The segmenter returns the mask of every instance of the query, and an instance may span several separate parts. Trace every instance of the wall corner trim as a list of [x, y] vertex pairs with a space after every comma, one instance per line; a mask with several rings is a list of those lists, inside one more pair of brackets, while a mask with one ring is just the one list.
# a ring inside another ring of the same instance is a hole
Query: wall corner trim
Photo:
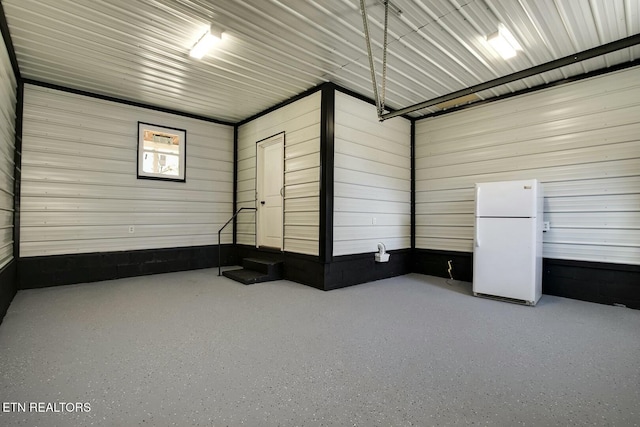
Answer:
[[[233, 215], [237, 212], [237, 196], [238, 168], [238, 136], [239, 126], [235, 124], [233, 135], [233, 203]], [[234, 217], [232, 227], [232, 242], [235, 247], [237, 240], [237, 217]]]
[[411, 147], [410, 158], [410, 167], [411, 171], [410, 178], [410, 190], [411, 204], [410, 223], [411, 245], [411, 249], [415, 251], [416, 243], [415, 245], [416, 237], [416, 181], [415, 177], [416, 168], [415, 155], [416, 137], [415, 139], [416, 131], [416, 121], [412, 119], [411, 122], [411, 133], [410, 137], [411, 139], [410, 143]]
[[7, 22], [6, 17], [2, 3], [0, 1], [0, 31], [2, 35], [9, 57], [15, 77], [19, 83], [22, 79], [17, 58]]
[[333, 231], [334, 187], [334, 176], [335, 102], [335, 86], [331, 83], [326, 83], [322, 85], [321, 110], [321, 115], [320, 122], [321, 126], [320, 145], [320, 200], [319, 255], [322, 262], [327, 263], [332, 262], [333, 256]]

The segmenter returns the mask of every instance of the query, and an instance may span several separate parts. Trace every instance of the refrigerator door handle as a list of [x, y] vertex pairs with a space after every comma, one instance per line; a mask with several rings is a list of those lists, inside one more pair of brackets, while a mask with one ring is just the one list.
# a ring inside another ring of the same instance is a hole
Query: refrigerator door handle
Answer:
[[478, 237], [478, 223], [477, 216], [479, 213], [479, 199], [481, 186], [476, 186], [475, 210], [476, 220], [476, 221], [474, 229], [474, 237], [475, 247], [480, 247], [480, 243]]

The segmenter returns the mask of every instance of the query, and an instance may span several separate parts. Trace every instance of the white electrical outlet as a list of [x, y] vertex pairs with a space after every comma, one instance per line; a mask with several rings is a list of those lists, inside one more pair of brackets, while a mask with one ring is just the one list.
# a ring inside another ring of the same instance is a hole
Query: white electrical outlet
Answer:
[[546, 221], [544, 222], [543, 223], [543, 232], [547, 232], [550, 231], [550, 222]]
[[372, 217], [372, 225], [376, 225], [377, 219], [374, 217]]
[[131, 235], [132, 234], [135, 232], [135, 227], [132, 225], [130, 225], [128, 229], [128, 231]]

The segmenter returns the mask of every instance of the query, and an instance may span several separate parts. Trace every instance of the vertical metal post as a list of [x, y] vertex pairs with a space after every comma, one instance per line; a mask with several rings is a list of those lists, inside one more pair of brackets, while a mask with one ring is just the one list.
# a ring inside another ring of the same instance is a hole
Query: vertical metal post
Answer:
[[221, 276], [221, 248], [220, 241], [221, 231], [223, 230], [219, 230], [218, 233], [218, 276]]

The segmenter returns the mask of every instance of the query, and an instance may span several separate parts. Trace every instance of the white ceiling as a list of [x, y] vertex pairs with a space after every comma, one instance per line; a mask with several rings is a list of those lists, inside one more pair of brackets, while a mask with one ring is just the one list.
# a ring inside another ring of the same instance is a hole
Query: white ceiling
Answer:
[[[76, 89], [232, 122], [242, 120], [328, 80], [367, 97], [374, 98], [358, 0], [2, 0], [22, 77]], [[393, 0], [389, 28], [387, 105], [396, 109], [412, 105], [530, 67], [640, 33], [640, 0]], [[639, 59], [640, 45], [478, 93], [484, 99]], [[484, 36], [495, 31], [501, 21], [511, 30], [524, 49], [516, 58], [505, 61], [488, 48]], [[223, 44], [199, 61], [188, 57], [188, 51], [211, 22], [225, 29]], [[372, 41], [380, 73], [383, 9], [382, 0], [367, 0]], [[438, 110], [433, 107], [412, 114], [417, 117]]]

